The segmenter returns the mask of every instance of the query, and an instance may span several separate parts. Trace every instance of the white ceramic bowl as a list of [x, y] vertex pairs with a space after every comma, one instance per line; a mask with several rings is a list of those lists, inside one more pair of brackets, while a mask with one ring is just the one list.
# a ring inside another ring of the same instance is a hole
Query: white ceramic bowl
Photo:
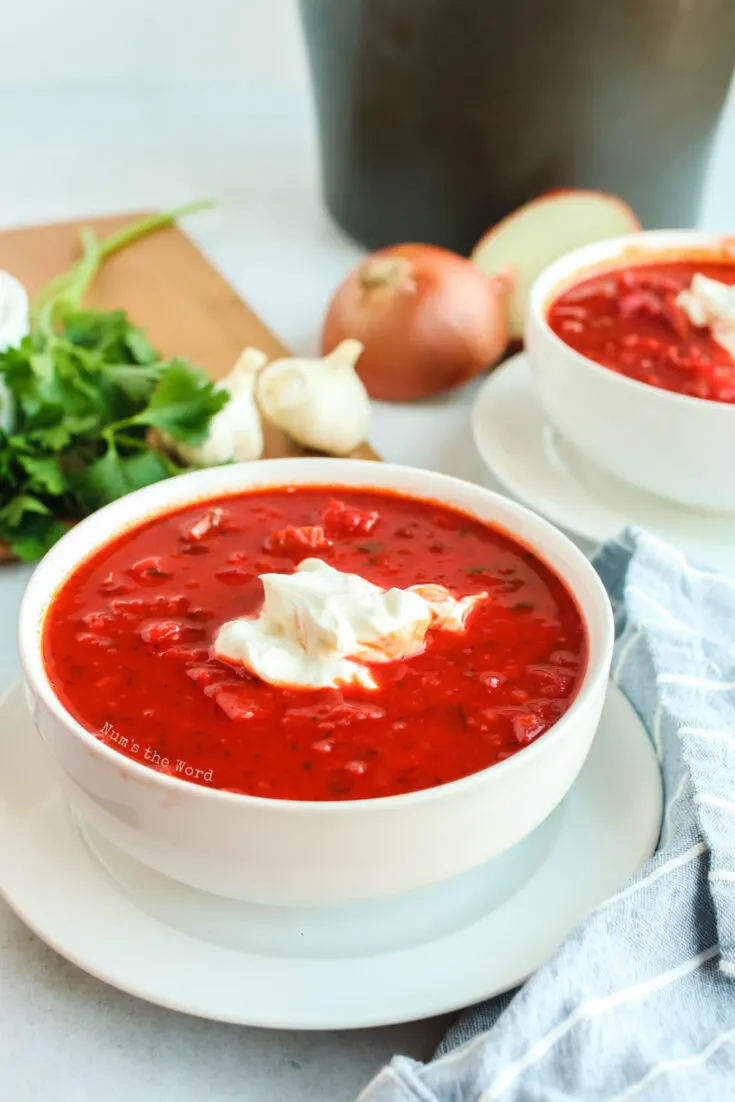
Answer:
[[[598, 725], [608, 677], [614, 635], [609, 600], [592, 566], [566, 537], [527, 509], [480, 487], [434, 473], [373, 462], [314, 458], [257, 462], [187, 474], [131, 494], [92, 515], [64, 536], [38, 565], [27, 588], [20, 611], [19, 648], [33, 719], [59, 768], [59, 780], [80, 816], [131, 857], [174, 879], [219, 895], [276, 905], [327, 905], [396, 894], [448, 879], [486, 861], [517, 843], [551, 812], [569, 789], [584, 761]], [[419, 792], [372, 800], [337, 802], [280, 801], [221, 792], [150, 770], [98, 741], [67, 713], [55, 696], [45, 672], [41, 646], [43, 619], [53, 595], [82, 559], [126, 529], [174, 507], [252, 487], [314, 485], [388, 488], [455, 506], [510, 533], [539, 554], [569, 584], [585, 620], [589, 643], [589, 663], [580, 691], [567, 713], [548, 733], [507, 761], [452, 783]]]
[[656, 258], [663, 252], [708, 249], [721, 251], [725, 237], [693, 231], [650, 231], [604, 241], [570, 252], [546, 268], [531, 288], [526, 319], [525, 341], [538, 395], [547, 417], [563, 437], [598, 466], [626, 482], [654, 494], [698, 509], [735, 510], [735, 481], [728, 475], [735, 467], [735, 405], [681, 395], [641, 383], [602, 366], [569, 347], [550, 328], [545, 317], [551, 303], [561, 291], [603, 267]]
[[[20, 344], [21, 340], [29, 333], [29, 299], [24, 287], [8, 272], [0, 271], [0, 352]], [[0, 428], [5, 432], [11, 431], [13, 422], [13, 406], [4, 380], [0, 379]]]

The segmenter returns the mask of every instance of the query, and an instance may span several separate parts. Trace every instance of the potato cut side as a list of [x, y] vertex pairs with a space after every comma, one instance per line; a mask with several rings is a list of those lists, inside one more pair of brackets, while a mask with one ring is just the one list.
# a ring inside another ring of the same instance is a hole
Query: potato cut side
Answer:
[[470, 259], [489, 276], [511, 269], [515, 282], [509, 305], [511, 338], [518, 341], [523, 337], [525, 307], [530, 289], [537, 276], [551, 263], [563, 255], [579, 247], [612, 237], [639, 231], [642, 227], [635, 213], [619, 197], [596, 191], [566, 189], [549, 193], [524, 205], [490, 229], [476, 245]]

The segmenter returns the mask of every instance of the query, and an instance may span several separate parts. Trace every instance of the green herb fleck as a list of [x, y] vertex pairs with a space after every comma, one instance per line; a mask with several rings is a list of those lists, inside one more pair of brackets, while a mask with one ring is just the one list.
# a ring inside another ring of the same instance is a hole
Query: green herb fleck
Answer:
[[358, 545], [358, 550], [369, 555], [375, 555], [382, 552], [384, 546], [381, 541], [373, 540], [368, 540]]

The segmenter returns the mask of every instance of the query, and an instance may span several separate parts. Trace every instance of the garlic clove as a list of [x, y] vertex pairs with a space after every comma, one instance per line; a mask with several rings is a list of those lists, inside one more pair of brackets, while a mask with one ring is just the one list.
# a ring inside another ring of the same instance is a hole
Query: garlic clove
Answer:
[[264, 445], [262, 427], [254, 396], [257, 376], [267, 362], [268, 356], [254, 347], [245, 347], [230, 373], [217, 383], [215, 389], [227, 391], [230, 397], [228, 402], [211, 420], [207, 437], [203, 444], [196, 446], [183, 444], [166, 437], [164, 442], [184, 462], [193, 466], [215, 466], [230, 462], [245, 462], [261, 458]]
[[226, 388], [232, 395], [239, 392], [247, 392], [253, 395], [256, 376], [268, 361], [267, 355], [257, 348], [248, 346], [243, 350], [231, 371], [216, 385], [216, 389]]
[[366, 390], [355, 369], [355, 365], [364, 348], [360, 341], [349, 339], [341, 342], [327, 357], [311, 359], [294, 357], [270, 363], [259, 373], [256, 384], [256, 401], [265, 418], [303, 447], [336, 455], [347, 455], [367, 439], [371, 414], [370, 402]]
[[339, 366], [344, 365], [354, 369], [357, 361], [364, 350], [364, 345], [358, 340], [353, 338], [349, 338], [342, 341], [328, 354], [322, 358], [321, 362], [326, 364]]
[[278, 399], [279, 410], [289, 410], [298, 409], [308, 397], [308, 382], [304, 375], [304, 367], [289, 367], [286, 362], [283, 370], [273, 374], [274, 382], [268, 382], [263, 384], [272, 393], [277, 393]]

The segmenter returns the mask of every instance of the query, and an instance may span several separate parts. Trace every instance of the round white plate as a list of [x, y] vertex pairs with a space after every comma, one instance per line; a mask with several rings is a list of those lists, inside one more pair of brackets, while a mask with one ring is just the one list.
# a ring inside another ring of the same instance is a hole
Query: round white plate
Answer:
[[476, 1002], [517, 985], [544, 961], [590, 909], [616, 890], [654, 851], [661, 820], [661, 784], [655, 754], [636, 714], [617, 688], [610, 686], [601, 726], [583, 770], [564, 802], [526, 841], [488, 865], [446, 884], [392, 900], [327, 910], [262, 907], [220, 899], [183, 886], [145, 869], [96, 837], [89, 837], [75, 825], [54, 780], [54, 766], [33, 727], [20, 686], [12, 689], [0, 704], [0, 889], [11, 907], [41, 939], [88, 972], [143, 999], [202, 1017], [250, 1025], [296, 1029], [358, 1028], [428, 1017]]
[[735, 514], [721, 514], [679, 506], [628, 485], [602, 471], [563, 440], [545, 420], [534, 389], [527, 357], [521, 352], [491, 374], [478, 394], [472, 413], [473, 436], [480, 455], [492, 474], [514, 497], [574, 535], [594, 544], [613, 537], [631, 522], [651, 530], [692, 556], [726, 569], [735, 569]]

